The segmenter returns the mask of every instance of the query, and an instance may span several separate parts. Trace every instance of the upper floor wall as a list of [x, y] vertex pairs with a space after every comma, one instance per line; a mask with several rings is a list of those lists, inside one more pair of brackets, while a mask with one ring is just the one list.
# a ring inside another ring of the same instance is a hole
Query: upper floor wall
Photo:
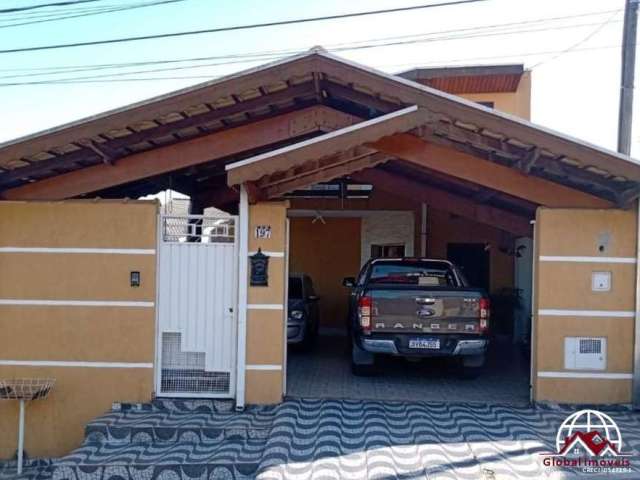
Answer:
[[497, 65], [491, 66], [429, 68], [417, 69], [402, 73], [398, 75], [403, 77], [464, 98], [530, 121], [531, 111], [531, 72], [524, 70], [523, 65]]

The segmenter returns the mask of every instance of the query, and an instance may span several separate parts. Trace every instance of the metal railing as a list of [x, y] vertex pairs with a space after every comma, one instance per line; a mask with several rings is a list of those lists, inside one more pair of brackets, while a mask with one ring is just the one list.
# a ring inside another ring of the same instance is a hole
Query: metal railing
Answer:
[[162, 238], [164, 242], [175, 243], [233, 243], [235, 238], [236, 228], [236, 221], [235, 217], [211, 217], [200, 215], [162, 215]]

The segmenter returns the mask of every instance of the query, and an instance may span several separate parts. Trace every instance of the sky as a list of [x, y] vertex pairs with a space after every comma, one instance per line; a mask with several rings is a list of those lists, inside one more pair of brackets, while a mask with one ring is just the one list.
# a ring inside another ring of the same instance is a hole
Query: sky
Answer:
[[[623, 10], [625, 0], [488, 0], [476, 3], [346, 19], [117, 44], [28, 52], [0, 54], [0, 142], [35, 132], [238, 71], [320, 45], [338, 55], [393, 74], [419, 66], [469, 65], [522, 63], [532, 71], [532, 121], [610, 149], [616, 148]], [[45, 19], [51, 10], [37, 9], [14, 13], [0, 13], [0, 50], [24, 47], [213, 28], [443, 2], [443, 0], [306, 0], [182, 0], [177, 2], [128, 10], [18, 26], [12, 24]], [[72, 6], [56, 7], [55, 12], [88, 13], [100, 9], [138, 5], [159, 0], [97, 0]], [[95, 65], [161, 61], [224, 56], [228, 58], [161, 64], [134, 65], [95, 69]], [[640, 158], [640, 114], [637, 109], [640, 100], [636, 94], [632, 155]], [[0, 9], [50, 3], [56, 0], [2, 0]], [[74, 67], [65, 72], [58, 67]], [[244, 57], [230, 59], [230, 54]]]

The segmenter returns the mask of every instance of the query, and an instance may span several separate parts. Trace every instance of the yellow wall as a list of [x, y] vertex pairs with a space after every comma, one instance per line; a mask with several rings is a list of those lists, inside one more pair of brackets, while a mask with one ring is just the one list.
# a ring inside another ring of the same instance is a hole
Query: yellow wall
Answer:
[[[534, 395], [536, 400], [579, 403], [627, 403], [631, 401], [631, 379], [594, 378], [599, 374], [632, 374], [633, 368], [634, 319], [632, 315], [635, 309], [635, 263], [614, 263], [609, 257], [636, 258], [636, 212], [619, 210], [584, 210], [539, 208], [536, 220], [536, 248], [538, 256], [567, 257], [600, 257], [603, 261], [597, 262], [583, 258], [580, 262], [558, 261], [537, 261], [534, 282], [534, 311], [547, 310], [570, 311], [560, 316], [537, 313], [534, 320]], [[606, 370], [590, 371], [564, 369], [564, 338], [568, 336], [586, 336], [605, 337], [607, 341]], [[611, 291], [606, 292], [592, 292], [591, 277], [593, 271], [609, 271], [612, 275]], [[575, 315], [577, 310], [619, 311], [627, 312], [628, 317]], [[593, 378], [561, 378], [540, 376], [538, 372], [558, 372], [562, 375], [585, 374]]]
[[312, 279], [316, 293], [319, 297], [320, 328], [340, 329], [346, 331], [349, 290], [342, 286], [342, 278], [349, 276], [355, 277], [360, 269], [360, 250], [361, 218], [335, 218], [325, 217], [323, 222], [319, 221], [313, 222], [313, 218], [291, 218], [290, 251], [290, 272], [307, 273]]
[[511, 236], [491, 226], [479, 223], [430, 207], [428, 211], [428, 226], [427, 249], [429, 257], [438, 258], [447, 258], [447, 243], [487, 243], [491, 246], [489, 251], [490, 273], [490, 292], [494, 293], [505, 287], [513, 288], [514, 284], [514, 257], [500, 251], [500, 247], [513, 248], [513, 241]]
[[467, 94], [460, 94], [460, 96], [469, 100], [477, 102], [494, 102], [494, 108], [503, 112], [511, 114], [527, 120], [531, 119], [531, 71], [526, 71], [522, 76], [516, 92], [485, 93]]
[[[0, 378], [51, 377], [56, 379], [55, 388], [47, 399], [31, 402], [27, 408], [26, 450], [29, 456], [59, 456], [78, 446], [83, 438], [83, 428], [87, 422], [108, 410], [115, 401], [141, 402], [150, 400], [153, 390], [155, 303], [155, 262], [157, 205], [153, 202], [68, 201], [64, 202], [0, 202], [0, 247], [123, 249], [152, 249], [152, 254], [27, 252], [0, 252], [0, 298], [16, 300], [75, 300], [152, 302], [152, 307], [28, 305], [0, 305]], [[16, 446], [17, 406], [14, 402], [0, 400], [0, 459], [14, 455]], [[136, 288], [130, 286], [130, 271], [141, 271], [142, 285]], [[42, 362], [83, 362], [81, 366], [33, 365]], [[32, 365], [14, 365], [16, 361]], [[132, 368], [122, 368], [123, 362]]]
[[[268, 271], [268, 286], [248, 286], [247, 331], [245, 393], [246, 404], [271, 404], [281, 402], [283, 393], [285, 314], [285, 288], [286, 270], [285, 259], [287, 232], [286, 212], [289, 202], [264, 202], [249, 206], [249, 232], [248, 247], [250, 252], [256, 252], [259, 248], [270, 256]], [[271, 226], [271, 239], [256, 239], [255, 230], [256, 226]]]

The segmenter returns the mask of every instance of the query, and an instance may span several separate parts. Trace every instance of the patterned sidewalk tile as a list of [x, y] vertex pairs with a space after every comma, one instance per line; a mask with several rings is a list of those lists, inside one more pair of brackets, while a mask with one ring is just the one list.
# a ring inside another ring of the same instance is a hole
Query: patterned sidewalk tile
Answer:
[[[324, 400], [289, 400], [279, 408], [261, 463], [259, 479], [272, 479], [377, 478], [386, 480], [429, 479], [491, 480], [506, 479], [554, 479], [577, 478], [571, 471], [546, 469], [540, 461], [540, 453], [553, 451], [557, 428], [575, 408], [564, 406], [540, 406], [488, 405], [469, 403], [418, 403]], [[615, 408], [608, 412], [623, 429], [625, 447], [640, 459], [640, 415], [625, 408]], [[626, 478], [640, 478], [640, 463], [634, 466], [636, 473]]]
[[[23, 478], [30, 480], [224, 480], [354, 479], [402, 480], [421, 479], [485, 480], [530, 479], [559, 480], [581, 478], [569, 471], [546, 469], [540, 461], [540, 453], [553, 451], [557, 428], [576, 407], [562, 406], [428, 402], [400, 402], [359, 400], [291, 399], [275, 407], [254, 407], [243, 413], [183, 408], [177, 410], [150, 408], [121, 409], [109, 415], [110, 425], [126, 429], [128, 424], [170, 429], [186, 425], [204, 429], [216, 422], [235, 422], [249, 429], [257, 426], [268, 434], [257, 438], [247, 434], [205, 442], [198, 436], [137, 441], [131, 438], [126, 443], [106, 436], [88, 442], [67, 456], [27, 469]], [[623, 406], [606, 409], [622, 430], [624, 450], [634, 454], [633, 474], [624, 478], [640, 478], [640, 415]], [[14, 463], [0, 463], [0, 480], [15, 479]]]

